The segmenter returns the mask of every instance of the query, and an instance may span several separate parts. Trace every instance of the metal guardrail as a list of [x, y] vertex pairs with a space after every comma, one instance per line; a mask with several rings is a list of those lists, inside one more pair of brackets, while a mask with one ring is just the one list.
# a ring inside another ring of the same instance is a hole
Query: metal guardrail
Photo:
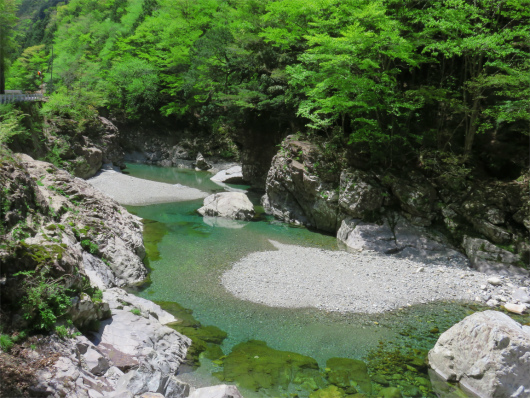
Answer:
[[8, 93], [4, 94], [0, 94], [0, 104], [4, 104], [17, 102], [40, 101], [44, 101], [44, 97], [43, 94], [39, 93], [22, 94], [16, 93]]

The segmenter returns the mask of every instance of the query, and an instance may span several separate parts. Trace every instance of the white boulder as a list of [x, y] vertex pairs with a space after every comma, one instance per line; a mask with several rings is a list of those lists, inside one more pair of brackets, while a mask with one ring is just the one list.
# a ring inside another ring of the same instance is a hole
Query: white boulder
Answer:
[[495, 311], [484, 311], [469, 316], [442, 334], [434, 347], [429, 353], [429, 363], [433, 370], [445, 380], [459, 382], [462, 387], [483, 398], [501, 398], [530, 397], [530, 327], [521, 325], [503, 313]]
[[203, 206], [198, 211], [202, 216], [219, 217], [241, 220], [250, 220], [254, 217], [255, 213], [253, 205], [245, 194], [237, 192], [223, 192], [208, 196], [204, 199]]
[[227, 169], [220, 171], [210, 179], [215, 182], [230, 183], [239, 183], [243, 182], [242, 166], [234, 166]]

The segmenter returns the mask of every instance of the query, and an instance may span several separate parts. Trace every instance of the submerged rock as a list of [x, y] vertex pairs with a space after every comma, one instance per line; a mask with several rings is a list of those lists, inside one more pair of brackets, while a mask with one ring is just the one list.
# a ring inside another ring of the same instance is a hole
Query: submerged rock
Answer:
[[379, 391], [377, 397], [384, 398], [402, 398], [402, 396], [401, 392], [398, 388], [394, 387], [388, 387]]
[[435, 346], [429, 353], [429, 362], [432, 369], [445, 380], [459, 382], [461, 386], [482, 397], [489, 398], [525, 397], [530, 396], [530, 343], [530, 327], [521, 325], [503, 313], [492, 311], [484, 311], [469, 316], [442, 334]]
[[246, 195], [238, 192], [225, 192], [221, 193], [215, 194], [209, 196], [204, 199], [204, 206], [197, 210], [202, 216], [219, 217], [240, 220], [251, 220], [255, 214], [254, 207]]
[[331, 385], [327, 387], [313, 392], [309, 395], [309, 398], [342, 398], [346, 396], [346, 393], [341, 389], [334, 385]]
[[366, 364], [359, 360], [344, 358], [330, 358], [326, 363], [326, 368], [330, 370], [326, 372], [326, 377], [330, 383], [342, 389], [349, 394], [354, 394], [358, 392], [362, 392], [370, 395], [372, 391], [372, 387]]
[[269, 347], [262, 341], [253, 340], [236, 345], [223, 361], [223, 370], [215, 374], [221, 381], [237, 382], [240, 387], [252, 391], [267, 390], [286, 391], [291, 384], [295, 384], [307, 390], [312, 391], [324, 386], [324, 380], [320, 374], [317, 362], [312, 358], [296, 353], [276, 350]]

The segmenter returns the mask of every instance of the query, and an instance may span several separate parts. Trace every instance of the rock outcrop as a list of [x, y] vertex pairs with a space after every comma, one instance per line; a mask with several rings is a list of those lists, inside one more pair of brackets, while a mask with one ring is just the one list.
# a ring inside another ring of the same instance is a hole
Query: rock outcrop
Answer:
[[57, 134], [48, 134], [45, 145], [50, 148], [50, 152], [60, 150], [58, 155], [74, 176], [85, 179], [95, 175], [103, 163], [113, 163], [118, 166], [124, 167], [123, 161], [124, 155], [123, 151], [119, 145], [119, 132], [117, 127], [109, 120], [100, 116], [90, 121], [85, 127], [81, 133], [77, 132], [74, 134], [69, 130], [77, 128], [68, 123], [60, 125], [55, 125], [52, 121], [48, 127], [55, 130]]
[[473, 238], [465, 235], [462, 244], [466, 254], [470, 260], [472, 267], [482, 272], [511, 275], [517, 274], [523, 276], [527, 276], [528, 272], [520, 266], [522, 262], [519, 256], [492, 243], [485, 239]]
[[[34, 160], [26, 155], [18, 155], [18, 160], [0, 163], [0, 179], [4, 187], [2, 194], [1, 232], [8, 231], [8, 238], [15, 242], [20, 233], [26, 234], [23, 242], [0, 248], [0, 260], [3, 275], [8, 275], [2, 282], [2, 307], [9, 301], [20, 299], [20, 283], [14, 274], [20, 271], [46, 268], [55, 279], [74, 291], [83, 291], [71, 299], [69, 313], [72, 323], [61, 326], [62, 333], [34, 340], [37, 344], [33, 349], [23, 349], [25, 359], [35, 369], [34, 378], [25, 390], [33, 396], [84, 398], [155, 396], [169, 398], [188, 397], [190, 386], [177, 380], [176, 373], [184, 359], [191, 340], [165, 325], [177, 319], [150, 301], [134, 296], [114, 286], [124, 286], [141, 282], [147, 274], [142, 261], [145, 251], [142, 239], [142, 223], [122, 207], [82, 180], [56, 168], [51, 164]], [[14, 313], [10, 324], [20, 329], [26, 327], [20, 314]], [[3, 324], [8, 325], [10, 320], [2, 313]], [[97, 296], [95, 287], [104, 291]], [[79, 335], [79, 329], [84, 331], [87, 337]]]
[[202, 216], [216, 217], [220, 217], [237, 220], [250, 220], [254, 217], [255, 213], [253, 205], [245, 194], [237, 192], [221, 192], [223, 193], [214, 194], [207, 197], [204, 200], [203, 206], [197, 210]]
[[[120, 289], [110, 289], [103, 295], [112, 309], [112, 316], [100, 324], [98, 331], [88, 335], [90, 340], [83, 336], [78, 336], [62, 340], [52, 336], [35, 351], [34, 356], [39, 357], [50, 356], [50, 365], [39, 371], [37, 375], [38, 382], [33, 392], [44, 396], [80, 398], [91, 397], [132, 397], [148, 392], [161, 394], [166, 398], [176, 398], [187, 397], [190, 390], [188, 385], [180, 382], [173, 376], [184, 359], [187, 348], [191, 342], [188, 338], [161, 323], [153, 314], [162, 319], [171, 320], [175, 318], [151, 302], [128, 294]], [[150, 308], [155, 312], [138, 315], [133, 314], [129, 301], [143, 308]]]
[[471, 315], [442, 334], [435, 346], [429, 353], [429, 364], [440, 376], [446, 380], [459, 382], [462, 387], [481, 397], [491, 398], [525, 397], [530, 396], [530, 333], [530, 327], [521, 325], [504, 314], [496, 311], [487, 311]]
[[469, 262], [466, 257], [454, 248], [443, 235], [412, 224], [407, 220], [395, 214], [390, 215], [394, 217], [385, 218], [381, 224], [363, 222], [362, 220], [349, 218], [343, 220], [341, 226], [337, 232], [337, 240], [344, 245], [347, 250], [354, 251], [370, 250], [386, 254], [392, 254], [399, 258], [408, 258], [419, 262], [430, 263], [449, 263], [463, 267], [469, 266]]
[[[65, 171], [58, 169], [50, 163], [34, 160], [27, 155], [18, 155], [21, 163], [33, 179], [39, 182], [37, 189], [47, 203], [53, 215], [50, 225], [46, 227], [46, 237], [39, 233], [32, 239], [49, 238], [61, 239], [68, 247], [78, 245], [88, 247], [87, 253], [95, 255], [109, 267], [114, 277], [109, 277], [113, 282], [113, 286], [123, 286], [138, 283], [145, 279], [147, 272], [142, 260], [145, 255], [142, 238], [142, 225], [139, 219], [128, 213], [119, 204], [91, 186], [83, 180], [74, 177]], [[91, 262], [87, 256], [86, 263]]]
[[206, 160], [203, 155], [199, 152], [196, 157], [194, 165], [197, 170], [208, 170], [212, 168], [212, 164], [206, 161]]
[[229, 158], [237, 158], [238, 150], [234, 143], [226, 135], [202, 134], [185, 130], [178, 131], [168, 130], [161, 132], [159, 128], [155, 131], [138, 128], [131, 126], [122, 126], [120, 130], [120, 144], [126, 152], [125, 160], [129, 162], [151, 164], [166, 167], [174, 167], [192, 169], [196, 166], [198, 153], [201, 152], [207, 160], [207, 164], [212, 164], [211, 171], [225, 168], [219, 164], [225, 164]]
[[[266, 192], [262, 200], [265, 211], [286, 222], [304, 225], [337, 234], [340, 241], [353, 249], [368, 249], [412, 258], [443, 259], [449, 257], [461, 262], [462, 258], [455, 251], [464, 252], [477, 270], [529, 277], [528, 265], [530, 260], [529, 226], [530, 193], [523, 183], [514, 182], [492, 182], [484, 180], [459, 180], [455, 182], [443, 175], [438, 176], [420, 167], [408, 170], [365, 170], [334, 164], [327, 164], [321, 148], [315, 144], [298, 140], [291, 136], [285, 139], [273, 160], [267, 177]], [[446, 237], [425, 228], [444, 223]]]
[[315, 145], [305, 142], [293, 140], [288, 140], [283, 145], [283, 149], [273, 159], [271, 168], [267, 176], [266, 193], [262, 200], [265, 211], [286, 222], [305, 225], [328, 232], [335, 232], [337, 228], [337, 218], [339, 198], [338, 190], [332, 184], [321, 179], [318, 175], [307, 167], [314, 164], [318, 150]]

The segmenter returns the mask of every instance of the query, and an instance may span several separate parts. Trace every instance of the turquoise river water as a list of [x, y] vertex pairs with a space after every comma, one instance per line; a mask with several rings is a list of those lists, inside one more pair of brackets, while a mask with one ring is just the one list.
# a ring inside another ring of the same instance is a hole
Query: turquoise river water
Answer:
[[[291, 309], [273, 308], [237, 299], [225, 290], [220, 283], [220, 276], [235, 262], [254, 251], [275, 250], [268, 240], [275, 240], [284, 243], [338, 250], [335, 237], [282, 223], [261, 213], [257, 222], [238, 222], [238, 228], [226, 228], [208, 225], [196, 211], [202, 204], [202, 200], [135, 207], [128, 207], [129, 211], [145, 219], [156, 221], [167, 232], [160, 236], [157, 245], [159, 256], [150, 259], [151, 283], [136, 294], [151, 300], [176, 302], [193, 311], [193, 316], [203, 325], [213, 325], [228, 333], [221, 347], [226, 356], [237, 343], [260, 339], [273, 349], [303, 354], [315, 358], [322, 370], [329, 358], [336, 357], [366, 360], [367, 355], [381, 347], [380, 341], [389, 342], [392, 347], [427, 350], [432, 347], [440, 333], [473, 311], [472, 307], [456, 303], [442, 303], [417, 306], [382, 315], [343, 314], [309, 309]], [[128, 164], [127, 171], [130, 175], [146, 179], [195, 187], [209, 193], [223, 191], [222, 187], [210, 181], [211, 173], [133, 164]], [[208, 359], [202, 359], [200, 367], [189, 374], [189, 378], [207, 385], [217, 367]], [[246, 396], [258, 395], [273, 396], [279, 392], [246, 392]], [[249, 194], [258, 211], [262, 213], [258, 195]]]

